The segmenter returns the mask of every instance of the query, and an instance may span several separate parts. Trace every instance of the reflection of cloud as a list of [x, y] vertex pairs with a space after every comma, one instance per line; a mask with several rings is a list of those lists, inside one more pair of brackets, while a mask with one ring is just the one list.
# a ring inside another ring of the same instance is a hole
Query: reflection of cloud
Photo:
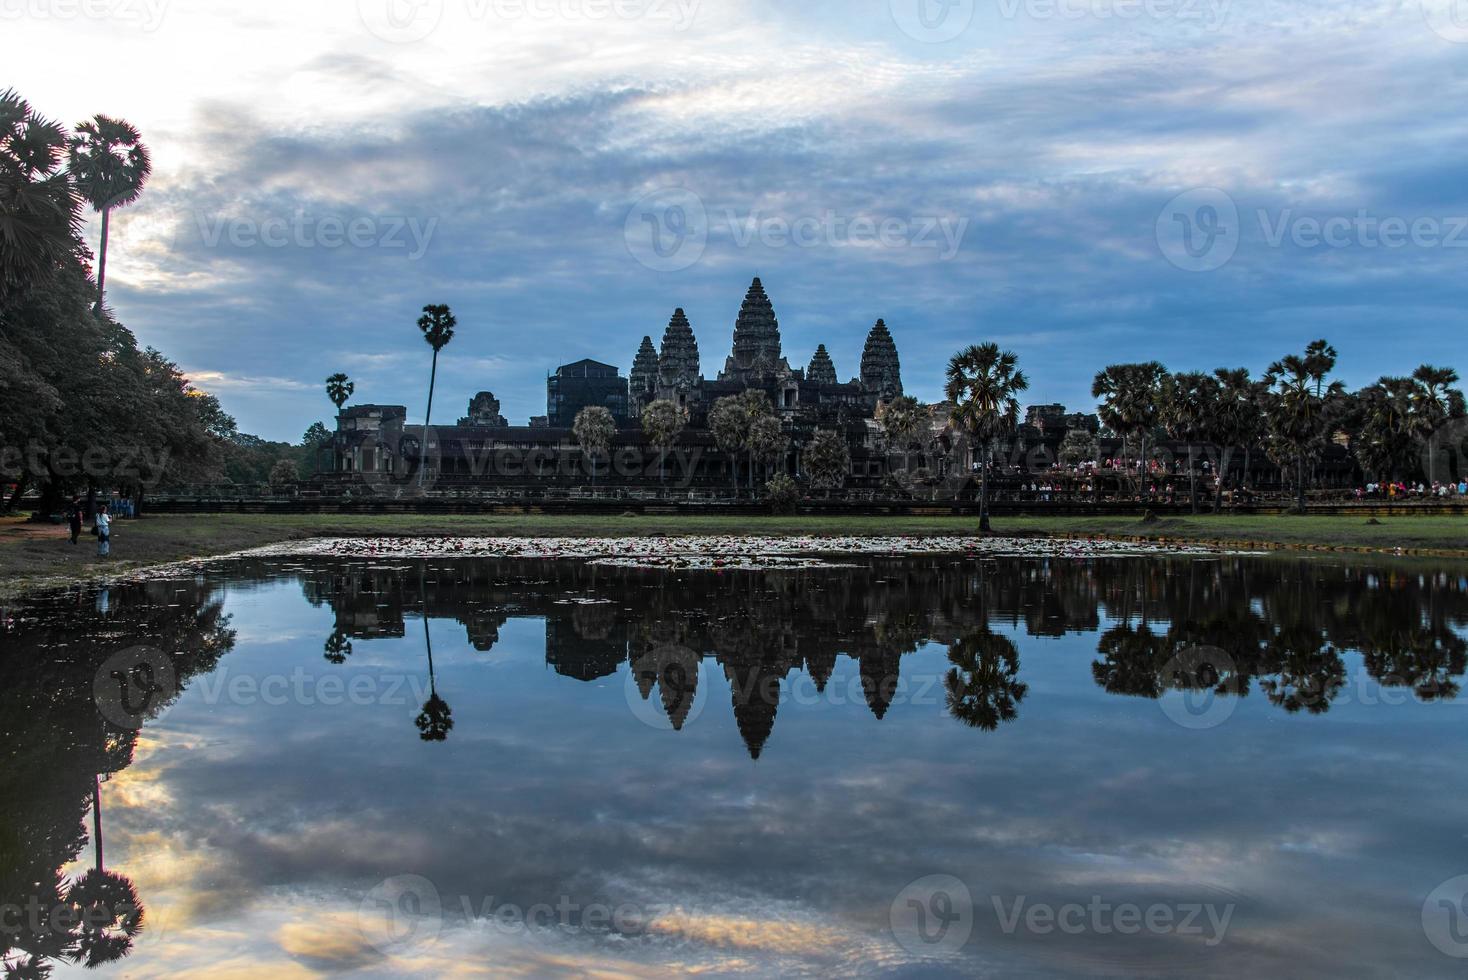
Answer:
[[314, 968], [334, 972], [365, 967], [381, 959], [381, 954], [362, 940], [356, 916], [341, 913], [332, 913], [312, 916], [304, 920], [285, 924], [276, 931], [275, 939], [280, 949], [288, 955], [304, 961]]

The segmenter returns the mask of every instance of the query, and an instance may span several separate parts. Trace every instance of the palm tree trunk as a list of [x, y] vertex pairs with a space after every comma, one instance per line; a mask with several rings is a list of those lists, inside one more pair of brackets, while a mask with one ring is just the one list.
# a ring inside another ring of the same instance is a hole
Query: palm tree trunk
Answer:
[[992, 443], [986, 443], [982, 454], [981, 471], [980, 520], [980, 533], [987, 533], [991, 531], [991, 527], [988, 504], [989, 472], [989, 466], [992, 455]]
[[100, 872], [104, 867], [103, 842], [101, 816], [100, 777], [94, 773], [93, 798], [93, 830], [95, 867]]
[[1194, 464], [1194, 445], [1190, 442], [1188, 446], [1188, 459], [1190, 483], [1190, 495], [1191, 513], [1195, 515], [1198, 513], [1198, 500], [1196, 482], [1196, 470]]
[[22, 472], [17, 479], [15, 489], [10, 498], [5, 508], [6, 512], [13, 512], [27, 488], [30, 477], [28, 472]]
[[104, 208], [102, 212], [102, 224], [99, 253], [98, 276], [98, 298], [94, 311], [94, 315], [100, 316], [103, 308], [103, 301], [105, 293], [105, 285], [106, 265], [110, 225], [110, 208]]
[[1305, 474], [1306, 470], [1304, 453], [1302, 453], [1298, 459], [1297, 468], [1297, 504], [1300, 512], [1304, 513], [1306, 505]]
[[426, 456], [433, 399], [436, 380], [436, 366], [439, 349], [435, 348], [432, 363], [429, 394], [424, 426], [420, 443], [420, 452], [419, 483], [420, 487], [424, 484], [426, 476]]
[[1229, 471], [1234, 449], [1229, 445], [1222, 450], [1220, 458], [1220, 470], [1216, 475], [1216, 484], [1214, 513], [1222, 513], [1224, 481]]

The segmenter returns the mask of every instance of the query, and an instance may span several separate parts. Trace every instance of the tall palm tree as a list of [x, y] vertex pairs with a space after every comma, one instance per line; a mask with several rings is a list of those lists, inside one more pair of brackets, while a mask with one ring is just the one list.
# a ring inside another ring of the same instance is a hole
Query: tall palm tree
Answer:
[[105, 870], [102, 836], [100, 777], [94, 775], [93, 798], [93, 833], [94, 867], [72, 884], [67, 893], [67, 903], [71, 906], [80, 930], [68, 955], [73, 960], [91, 969], [127, 956], [143, 925], [144, 911], [133, 882], [125, 876]]
[[338, 413], [342, 411], [344, 404], [354, 395], [355, 386], [345, 373], [337, 373], [327, 378], [325, 382], [327, 396], [337, 409]]
[[680, 433], [688, 423], [689, 417], [688, 411], [671, 400], [655, 400], [646, 405], [641, 412], [641, 423], [648, 441], [659, 454], [659, 472], [660, 482], [665, 479], [665, 456], [675, 444]]
[[1100, 399], [1099, 414], [1105, 425], [1124, 436], [1135, 435], [1140, 440], [1141, 470], [1139, 488], [1150, 498], [1147, 481], [1148, 441], [1159, 422], [1162, 405], [1162, 388], [1167, 372], [1163, 364], [1155, 362], [1110, 365], [1095, 376], [1092, 391], [1093, 397]]
[[1214, 371], [1214, 377], [1219, 386], [1215, 433], [1222, 443], [1219, 479], [1216, 491], [1215, 510], [1222, 510], [1223, 480], [1230, 470], [1233, 453], [1237, 447], [1242, 447], [1245, 454], [1244, 476], [1246, 481], [1251, 468], [1253, 448], [1261, 442], [1264, 436], [1264, 418], [1262, 405], [1265, 389], [1262, 383], [1252, 379], [1246, 368], [1229, 369], [1221, 368]]
[[76, 133], [70, 140], [70, 173], [79, 193], [102, 217], [98, 270], [98, 295], [95, 312], [100, 314], [104, 298], [108, 242], [111, 210], [131, 205], [140, 195], [151, 173], [150, 155], [137, 129], [124, 120], [100, 114], [78, 125]]
[[1191, 512], [1196, 514], [1198, 510], [1195, 461], [1196, 440], [1209, 438], [1213, 434], [1214, 422], [1217, 418], [1220, 389], [1216, 379], [1200, 372], [1188, 372], [1168, 376], [1163, 382], [1162, 419], [1171, 438], [1185, 440], [1187, 445]]
[[995, 443], [1001, 435], [1017, 428], [1019, 415], [1018, 394], [1028, 389], [1027, 377], [1018, 368], [1018, 357], [1012, 352], [1001, 352], [997, 344], [987, 343], [966, 348], [953, 356], [947, 370], [946, 396], [954, 405], [952, 419], [982, 445], [980, 512], [980, 532], [991, 531], [988, 503], [989, 472]]
[[1424, 364], [1413, 373], [1412, 379], [1417, 386], [1413, 424], [1413, 429], [1427, 441], [1429, 457], [1428, 480], [1436, 480], [1435, 455], [1437, 435], [1449, 420], [1465, 417], [1465, 399], [1462, 391], [1453, 387], [1460, 380], [1457, 372], [1450, 368], [1442, 368]]
[[59, 169], [68, 149], [68, 135], [63, 127], [40, 116], [12, 88], [0, 92], [0, 304], [34, 284], [80, 252], [81, 203], [68, 174]]
[[901, 449], [904, 471], [910, 470], [910, 452], [913, 443], [918, 437], [928, 414], [914, 396], [900, 396], [878, 407], [877, 420], [890, 447]]
[[1296, 472], [1297, 507], [1302, 513], [1306, 506], [1307, 465], [1310, 455], [1324, 441], [1328, 420], [1327, 403], [1345, 393], [1341, 382], [1328, 382], [1328, 377], [1336, 362], [1337, 352], [1324, 340], [1317, 340], [1309, 345], [1303, 355], [1289, 355], [1271, 365], [1263, 378], [1268, 391], [1267, 420], [1270, 437], [1277, 453], [1294, 463]]
[[428, 305], [423, 308], [423, 313], [417, 324], [425, 340], [433, 350], [433, 356], [427, 407], [423, 435], [420, 442], [419, 479], [420, 486], [424, 483], [426, 476], [426, 463], [433, 398], [436, 381], [436, 370], [439, 353], [454, 337], [457, 322], [448, 305]]

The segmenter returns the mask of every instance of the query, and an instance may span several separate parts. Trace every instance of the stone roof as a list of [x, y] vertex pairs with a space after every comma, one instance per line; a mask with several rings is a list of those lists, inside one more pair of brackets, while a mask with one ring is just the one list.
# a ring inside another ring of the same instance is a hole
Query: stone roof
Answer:
[[659, 370], [659, 358], [650, 336], [645, 336], [634, 361], [630, 376], [630, 395], [637, 400], [646, 400], [651, 398], [657, 386]]

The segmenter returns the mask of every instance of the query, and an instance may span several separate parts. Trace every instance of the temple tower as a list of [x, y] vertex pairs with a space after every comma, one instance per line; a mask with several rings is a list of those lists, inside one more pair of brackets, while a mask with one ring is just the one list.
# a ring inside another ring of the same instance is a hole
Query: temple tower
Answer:
[[782, 359], [779, 326], [772, 304], [759, 278], [755, 278], [742, 305], [735, 327], [732, 352], [720, 380], [748, 382], [776, 375], [783, 370], [788, 372], [788, 366]]
[[700, 357], [696, 339], [684, 310], [680, 308], [675, 311], [663, 338], [659, 366], [660, 384], [672, 386], [697, 384], [700, 376]]
[[818, 348], [811, 360], [806, 375], [807, 380], [817, 384], [834, 385], [838, 384], [837, 373], [833, 362], [823, 343]]
[[867, 392], [877, 395], [880, 400], [889, 401], [903, 394], [899, 354], [894, 341], [884, 321], [879, 319], [867, 339], [861, 362], [861, 384]]
[[636, 411], [655, 399], [660, 368], [658, 354], [649, 335], [645, 336], [634, 361], [630, 376], [630, 398]]

